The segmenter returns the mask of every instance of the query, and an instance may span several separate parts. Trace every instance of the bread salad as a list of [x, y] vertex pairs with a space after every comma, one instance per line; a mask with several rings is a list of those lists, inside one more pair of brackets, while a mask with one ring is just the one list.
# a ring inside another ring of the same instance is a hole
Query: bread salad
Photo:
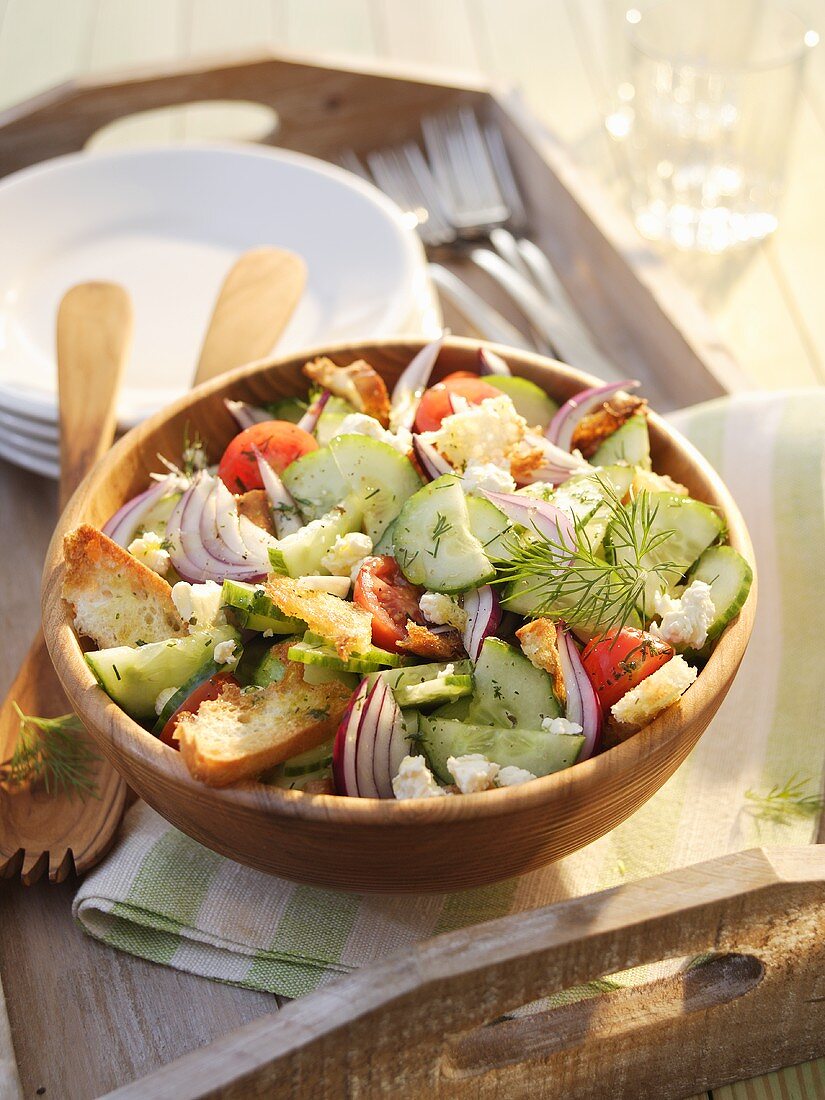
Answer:
[[224, 403], [238, 430], [221, 455], [207, 454], [196, 437], [99, 531], [86, 525], [66, 535], [64, 589], [77, 632], [98, 647], [85, 653], [89, 667], [115, 704], [181, 756], [194, 778], [216, 787], [253, 780], [306, 792], [389, 799], [448, 797], [526, 783], [586, 760], [633, 735], [688, 691], [720, 634], [744, 603], [752, 580], [749, 564], [726, 543], [723, 516], [651, 465], [646, 408], [632, 380], [585, 390], [558, 407], [537, 384], [511, 375], [505, 362], [487, 349], [479, 350], [477, 373], [459, 371], [431, 385], [442, 339], [420, 350], [389, 394], [381, 375], [363, 360], [339, 366], [325, 357], [305, 364], [311, 394], [258, 408], [236, 400]]

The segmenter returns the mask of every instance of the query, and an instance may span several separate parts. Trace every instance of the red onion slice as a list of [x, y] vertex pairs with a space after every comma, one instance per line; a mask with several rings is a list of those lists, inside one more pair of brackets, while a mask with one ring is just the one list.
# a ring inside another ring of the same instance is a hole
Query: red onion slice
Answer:
[[427, 388], [433, 370], [447, 334], [446, 329], [440, 337], [423, 347], [411, 361], [402, 373], [394, 387], [391, 398], [390, 429], [396, 431], [401, 427], [412, 430], [421, 394]]
[[562, 623], [558, 622], [556, 626], [558, 648], [567, 697], [565, 717], [570, 721], [578, 723], [582, 728], [585, 739], [578, 761], [583, 761], [591, 757], [600, 744], [602, 728], [602, 709], [597, 695], [584, 668], [579, 651], [572, 637], [567, 631]]
[[512, 522], [520, 525], [531, 531], [535, 530], [550, 541], [573, 549], [576, 543], [575, 532], [572, 522], [566, 514], [549, 502], [525, 496], [481, 490], [482, 494], [500, 509]]
[[466, 593], [463, 598], [463, 607], [467, 617], [467, 623], [462, 633], [463, 644], [472, 661], [477, 661], [485, 638], [496, 633], [501, 620], [501, 611], [499, 599], [492, 587], [488, 584]]
[[355, 691], [343, 715], [337, 731], [333, 747], [333, 777], [337, 793], [353, 797], [359, 796], [356, 774], [356, 754], [359, 725], [369, 691], [369, 681], [365, 677]]
[[225, 399], [224, 405], [235, 420], [240, 430], [244, 430], [257, 423], [272, 420], [272, 414], [265, 409], [248, 404], [244, 402]]
[[508, 365], [504, 359], [496, 353], [489, 349], [485, 348], [480, 348], [478, 352], [479, 372], [481, 376], [489, 375], [510, 376], [511, 372]]
[[560, 407], [545, 431], [546, 438], [563, 450], [569, 451], [575, 429], [581, 420], [621, 390], [633, 390], [641, 384], [636, 380], [624, 380], [619, 382], [587, 389], [575, 395]]
[[423, 471], [430, 480], [436, 479], [444, 474], [451, 474], [455, 472], [453, 467], [437, 450], [434, 445], [425, 440], [421, 435], [413, 435], [413, 449], [420, 466]]
[[536, 444], [541, 446], [545, 456], [543, 464], [518, 477], [519, 486], [539, 482], [546, 482], [555, 485], [561, 484], [576, 474], [591, 473], [595, 471], [594, 467], [584, 459], [560, 448], [544, 438], [530, 436], [529, 440], [535, 439]]
[[313, 402], [298, 422], [297, 426], [307, 432], [310, 433], [314, 432], [321, 414], [331, 395], [330, 390], [324, 390]]
[[186, 481], [176, 475], [171, 475], [155, 482], [147, 489], [123, 505], [107, 522], [101, 532], [123, 547], [128, 548], [149, 512], [165, 497], [186, 488]]
[[207, 554], [228, 565], [245, 566], [247, 563], [242, 552], [231, 547], [223, 537], [229, 524], [222, 511], [219, 511], [219, 499], [215, 484], [213, 485], [204, 503], [201, 514], [199, 530], [204, 549]]
[[303, 525], [297, 505], [289, 492], [284, 485], [280, 477], [259, 451], [255, 448], [255, 453], [260, 474], [272, 509], [274, 524], [277, 536], [281, 538], [300, 529]]

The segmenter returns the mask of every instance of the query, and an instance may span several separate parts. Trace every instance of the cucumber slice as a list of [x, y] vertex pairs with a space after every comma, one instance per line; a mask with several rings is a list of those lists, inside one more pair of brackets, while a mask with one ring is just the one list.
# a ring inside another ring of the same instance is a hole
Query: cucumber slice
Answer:
[[287, 658], [306, 664], [320, 665], [325, 668], [344, 671], [366, 673], [378, 671], [384, 667], [396, 668], [413, 663], [413, 658], [394, 654], [371, 645], [364, 653], [353, 655], [346, 659], [339, 657], [333, 646], [320, 636], [307, 631], [301, 641], [290, 647]]
[[328, 400], [318, 420], [315, 431], [315, 436], [320, 446], [325, 446], [336, 436], [345, 417], [357, 411], [350, 403], [343, 399], [333, 395]]
[[296, 397], [289, 397], [268, 404], [264, 406], [271, 415], [272, 419], [298, 423], [309, 408], [307, 402]]
[[[433, 662], [431, 663], [414, 665], [407, 667], [387, 669], [368, 677], [371, 687], [378, 675], [384, 680], [389, 688], [394, 692], [399, 688], [403, 688], [436, 678], [447, 666], [447, 662]], [[471, 676], [473, 671], [473, 663], [468, 659], [463, 659], [452, 662], [454, 674]]]
[[271, 646], [269, 647], [252, 673], [251, 683], [260, 687], [265, 687], [271, 683], [278, 683], [283, 679], [285, 672], [285, 665], [275, 654]]
[[519, 650], [497, 638], [487, 637], [484, 642], [474, 671], [475, 691], [467, 720], [473, 724], [541, 730], [542, 719], [559, 717], [563, 711], [553, 692], [552, 680], [548, 673], [535, 667]]
[[399, 567], [407, 580], [433, 591], [453, 593], [480, 586], [495, 578], [495, 570], [479, 540], [471, 531], [466, 498], [459, 478], [454, 475], [443, 475], [411, 496], [403, 506], [394, 531], [394, 546]]
[[329, 444], [338, 469], [352, 492], [358, 493], [362, 498], [364, 531], [376, 542], [380, 539], [388, 525], [397, 517], [405, 501], [421, 488], [421, 479], [409, 459], [384, 442], [361, 435], [351, 434], [337, 437]]
[[269, 551], [270, 561], [274, 571], [287, 574], [295, 578], [329, 573], [321, 564], [321, 560], [339, 536], [360, 530], [363, 516], [363, 507], [359, 498], [351, 493], [342, 504], [320, 518], [312, 521], [304, 527], [280, 540], [277, 547], [271, 547]]
[[222, 668], [210, 657], [170, 698], [162, 709], [152, 730], [154, 736], [160, 736], [169, 719], [197, 688], [207, 680], [218, 673]]
[[633, 481], [634, 472], [632, 467], [615, 465], [602, 468], [595, 474], [576, 475], [559, 486], [550, 498], [552, 503], [566, 514], [575, 523], [581, 524], [593, 550], [601, 546], [616, 504], [615, 498], [623, 499], [629, 490]]
[[642, 413], [631, 417], [599, 446], [589, 460], [593, 466], [604, 466], [616, 464], [641, 467], [647, 470], [651, 469], [649, 434], [646, 417]]
[[686, 584], [699, 580], [709, 584], [716, 615], [708, 630], [708, 642], [701, 652], [701, 656], [709, 655], [713, 643], [742, 608], [749, 594], [753, 578], [753, 571], [748, 562], [733, 547], [726, 546], [712, 546], [703, 552], [688, 575]]
[[320, 447], [289, 464], [281, 474], [283, 483], [295, 500], [305, 520], [310, 521], [321, 518], [347, 496], [349, 488], [340, 472], [329, 447]]
[[433, 771], [442, 782], [450, 784], [454, 781], [447, 767], [448, 757], [479, 753], [503, 767], [514, 766], [528, 770], [538, 777], [572, 766], [578, 758], [585, 740], [584, 735], [552, 734], [541, 730], [474, 725], [456, 719], [432, 718], [420, 718], [419, 739]]
[[118, 705], [132, 717], [142, 719], [155, 716], [155, 701], [160, 692], [171, 687], [178, 687], [191, 679], [207, 662], [212, 661], [215, 646], [224, 641], [240, 642], [240, 635], [232, 626], [224, 625], [209, 631], [200, 631], [183, 638], [151, 643], [138, 648], [118, 647], [86, 653], [86, 660], [102, 687]]
[[242, 582], [227, 580], [223, 582], [222, 604], [230, 608], [235, 612], [240, 628], [261, 631], [272, 630], [273, 634], [282, 634], [303, 633], [306, 625], [300, 619], [284, 617], [272, 600], [268, 597], [262, 587]]
[[328, 668], [315, 664], [304, 664], [303, 673], [303, 679], [307, 684], [316, 685], [332, 682], [341, 682], [352, 691], [357, 687], [360, 677], [356, 674]]
[[429, 709], [471, 695], [473, 690], [473, 676], [449, 674], [421, 682], [421, 683], [398, 687], [394, 693], [397, 704], [403, 708]]
[[[649, 493], [649, 532], [646, 538], [648, 542], [669, 532], [669, 536], [642, 557], [640, 564], [648, 570], [668, 563], [669, 567], [651, 574], [646, 581], [643, 612], [646, 618], [651, 618], [655, 612], [654, 597], [656, 592], [673, 587], [707, 548], [719, 538], [724, 529], [723, 520], [712, 508], [700, 501], [670, 493]], [[627, 545], [627, 539], [614, 520], [608, 529], [606, 540], [615, 563], [635, 562], [635, 550]], [[636, 532], [638, 541], [642, 542], [643, 508], [637, 508]], [[640, 494], [640, 502], [645, 494]]]
[[480, 542], [485, 554], [493, 560], [509, 560], [510, 555], [506, 545], [506, 536], [512, 529], [513, 525], [506, 515], [490, 501], [485, 498], [474, 495], [466, 497], [466, 502], [471, 532]]
[[292, 778], [322, 771], [331, 767], [333, 752], [333, 738], [316, 747], [285, 761], [282, 766], [282, 773], [285, 778]]
[[[512, 611], [527, 617], [545, 615], [555, 618], [569, 618], [571, 598], [560, 598], [548, 607], [544, 577], [539, 576], [526, 576], [505, 585], [502, 597], [503, 610]], [[591, 607], [598, 609], [603, 598], [605, 607], [609, 607], [610, 585], [618, 579], [614, 571], [608, 567], [603, 568], [581, 569], [583, 582], [592, 576]], [[570, 621], [575, 633], [583, 642], [604, 631], [610, 618], [601, 619], [597, 613], [592, 619], [585, 622], [580, 619]], [[640, 628], [643, 624], [640, 617], [635, 610], [624, 625]]]
[[510, 397], [518, 414], [522, 416], [531, 427], [538, 426], [543, 430], [550, 422], [558, 409], [558, 405], [537, 385], [526, 379], [518, 377], [490, 375], [483, 377], [485, 381]]
[[434, 718], [456, 719], [463, 722], [467, 720], [468, 715], [472, 702], [472, 697], [467, 696], [446, 704], [431, 713], [429, 717]]
[[396, 521], [395, 519], [387, 526], [378, 542], [374, 544], [373, 553], [376, 555], [394, 555], [393, 537]]

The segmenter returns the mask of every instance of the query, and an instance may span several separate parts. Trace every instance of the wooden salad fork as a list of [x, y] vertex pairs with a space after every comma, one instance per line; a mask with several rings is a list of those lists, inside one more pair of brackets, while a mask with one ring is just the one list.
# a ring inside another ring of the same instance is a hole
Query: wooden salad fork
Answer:
[[[58, 318], [58, 343], [61, 431], [61, 511], [86, 472], [111, 445], [115, 428], [115, 393], [131, 335], [131, 310], [124, 290], [111, 284], [94, 283], [73, 288], [63, 300]], [[41, 785], [4, 787], [0, 770], [0, 878], [19, 874], [24, 884], [32, 884], [48, 870], [49, 880], [61, 883], [73, 870], [79, 874], [95, 865], [109, 849], [122, 816], [127, 787], [107, 762], [96, 757], [88, 774], [96, 795], [82, 799], [62, 791], [48, 793]], [[216, 301], [195, 372], [194, 385], [270, 353], [299, 302], [306, 282], [306, 265], [301, 257], [281, 249], [267, 247], [246, 251], [230, 269]], [[15, 703], [25, 715], [62, 715], [70, 710], [43, 641], [39, 632], [0, 710], [0, 761], [9, 760], [20, 735], [20, 718]], [[76, 370], [82, 370], [79, 382], [72, 381]]]
[[[71, 288], [60, 303], [57, 321], [57, 346], [61, 471], [59, 498], [61, 511], [86, 473], [111, 446], [116, 428], [116, 398], [132, 339], [133, 317], [130, 298], [123, 288], [113, 283], [89, 282]], [[96, 754], [85, 732], [67, 731], [66, 736], [86, 740], [88, 782], [96, 788], [95, 796], [84, 797], [66, 787], [46, 789], [40, 781], [0, 785], [0, 876], [11, 877], [18, 873], [25, 884], [32, 884], [46, 871], [53, 882], [63, 881], [71, 871], [93, 865], [105, 852], [122, 814], [127, 787], [111, 766]], [[38, 633], [0, 709], [0, 760], [9, 761], [20, 741], [21, 713], [30, 716], [61, 716], [72, 711], [49, 658], [42, 632]]]

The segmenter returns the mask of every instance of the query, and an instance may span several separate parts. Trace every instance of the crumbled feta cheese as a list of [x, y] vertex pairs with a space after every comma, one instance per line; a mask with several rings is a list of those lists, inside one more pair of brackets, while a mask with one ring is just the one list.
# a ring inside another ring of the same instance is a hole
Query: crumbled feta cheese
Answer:
[[710, 594], [711, 589], [709, 584], [695, 579], [683, 592], [680, 598], [674, 598], [667, 593], [657, 592], [654, 597], [655, 612], [661, 616], [661, 624], [651, 624], [650, 632], [677, 648], [687, 648], [700, 649], [706, 643], [708, 630], [715, 617], [716, 611]]
[[270, 629], [262, 631], [262, 637], [269, 638], [274, 636], [274, 630]]
[[449, 663], [437, 673], [436, 679], [445, 679], [449, 676], [453, 675], [455, 671], [455, 667], [454, 663]]
[[217, 644], [214, 649], [213, 658], [216, 664], [234, 664], [238, 662], [235, 656], [236, 644], [234, 640], [228, 639]]
[[505, 766], [500, 769], [496, 780], [497, 786], [502, 787], [517, 785], [536, 779], [538, 777], [528, 770], [515, 766]]
[[407, 429], [401, 426], [394, 432], [384, 429], [377, 419], [366, 414], [360, 413], [351, 413], [344, 417], [337, 431], [336, 435], [353, 434], [364, 435], [388, 444], [400, 453], [406, 455], [412, 450], [412, 433]]
[[210, 580], [200, 584], [192, 584], [182, 581], [173, 586], [171, 594], [173, 602], [182, 619], [192, 627], [198, 630], [208, 629], [214, 626], [226, 624], [226, 617], [221, 609], [222, 601], [222, 585]]
[[542, 719], [541, 726], [542, 730], [557, 735], [577, 735], [583, 733], [583, 727], [579, 724], [562, 717], [550, 718], [552, 717], [546, 717]]
[[462, 794], [469, 794], [491, 789], [500, 770], [499, 765], [490, 761], [484, 756], [480, 754], [467, 754], [459, 757], [449, 757], [447, 761], [447, 767]]
[[170, 565], [170, 555], [163, 545], [163, 540], [161, 536], [152, 531], [147, 531], [140, 537], [133, 540], [128, 547], [128, 552], [149, 569], [162, 576], [168, 572]]
[[467, 624], [467, 614], [454, 598], [446, 594], [431, 592], [426, 592], [419, 601], [420, 610], [428, 622], [435, 625], [449, 625], [462, 632]]
[[509, 452], [523, 437], [527, 426], [526, 421], [516, 411], [511, 399], [504, 394], [499, 397], [488, 398], [464, 411], [444, 417], [438, 431], [423, 433], [422, 438], [433, 444], [437, 449], [456, 469], [463, 470], [467, 465], [475, 460], [509, 468]]
[[341, 576], [304, 576], [295, 581], [298, 587], [307, 591], [325, 592], [346, 599], [350, 586], [350, 578]]
[[324, 555], [321, 559], [321, 565], [334, 575], [349, 577], [354, 567], [360, 564], [364, 557], [370, 555], [373, 549], [372, 539], [368, 535], [358, 532], [351, 532], [343, 535], [339, 535], [333, 545]]
[[393, 791], [396, 799], [424, 798], [445, 796], [449, 793], [438, 785], [423, 756], [406, 756], [401, 763], [397, 774], [392, 781]]
[[676, 702], [684, 692], [697, 678], [697, 670], [686, 663], [683, 657], [675, 656], [623, 696], [611, 709], [612, 715], [618, 722], [638, 728], [644, 726], [663, 710]]
[[506, 493], [511, 493], [515, 491], [517, 485], [508, 470], [489, 462], [471, 461], [464, 470], [462, 486], [466, 493], [477, 493], [481, 490]]
[[154, 705], [155, 713], [159, 716], [169, 701], [176, 693], [178, 689], [175, 687], [170, 687], [162, 690], [157, 697]]

